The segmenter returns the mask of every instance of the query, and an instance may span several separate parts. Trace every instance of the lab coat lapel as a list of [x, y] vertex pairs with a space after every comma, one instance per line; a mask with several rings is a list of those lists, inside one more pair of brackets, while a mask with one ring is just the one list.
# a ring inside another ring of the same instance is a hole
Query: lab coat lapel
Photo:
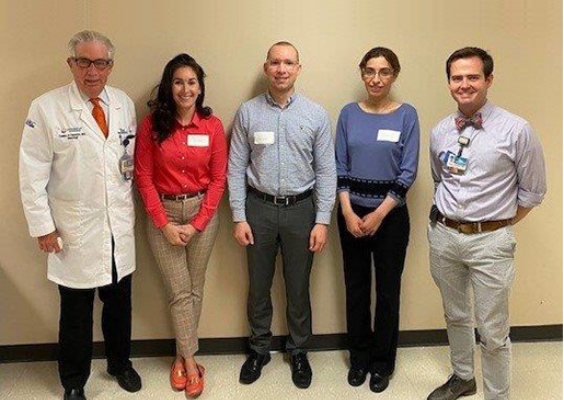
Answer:
[[121, 140], [117, 137], [117, 133], [122, 126], [118, 126], [119, 116], [121, 112], [123, 106], [119, 100], [114, 96], [114, 92], [107, 87], [106, 86], [106, 90], [108, 94], [109, 102], [109, 114], [108, 118], [109, 122], [109, 133], [108, 140]]

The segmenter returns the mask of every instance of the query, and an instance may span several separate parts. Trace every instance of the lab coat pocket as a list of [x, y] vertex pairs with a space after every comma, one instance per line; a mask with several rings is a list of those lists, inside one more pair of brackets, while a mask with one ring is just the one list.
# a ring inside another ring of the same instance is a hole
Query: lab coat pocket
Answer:
[[55, 224], [57, 230], [64, 243], [64, 248], [80, 248], [82, 244], [82, 219], [80, 203], [79, 201], [72, 201], [57, 199], [53, 199], [50, 204], [52, 214]]

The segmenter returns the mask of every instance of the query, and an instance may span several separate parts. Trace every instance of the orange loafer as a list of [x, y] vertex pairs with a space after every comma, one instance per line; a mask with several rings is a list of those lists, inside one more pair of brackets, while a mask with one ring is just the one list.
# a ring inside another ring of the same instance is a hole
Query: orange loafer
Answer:
[[198, 373], [188, 374], [187, 379], [187, 383], [185, 389], [185, 394], [187, 398], [196, 398], [201, 395], [204, 389], [204, 380], [205, 368], [201, 365], [197, 363]]
[[184, 390], [186, 387], [188, 379], [187, 378], [186, 371], [184, 365], [179, 365], [173, 362], [170, 373], [170, 381], [172, 388], [178, 391]]

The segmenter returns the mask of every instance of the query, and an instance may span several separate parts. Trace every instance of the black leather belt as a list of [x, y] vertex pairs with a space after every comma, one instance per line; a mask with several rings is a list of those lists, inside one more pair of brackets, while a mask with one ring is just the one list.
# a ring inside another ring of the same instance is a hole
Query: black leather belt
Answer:
[[161, 200], [184, 201], [182, 200], [184, 200], [196, 197], [201, 197], [206, 192], [202, 191], [192, 194], [181, 194], [177, 195], [161, 194], [160, 196]]
[[248, 191], [252, 193], [257, 197], [262, 200], [266, 202], [276, 204], [274, 205], [287, 206], [293, 205], [297, 202], [309, 198], [313, 194], [313, 190], [310, 189], [302, 193], [296, 195], [282, 196], [276, 196], [265, 193], [258, 190], [251, 186], [248, 186]]
[[444, 216], [440, 212], [437, 215], [437, 221], [450, 228], [458, 230], [458, 232], [466, 234], [473, 234], [493, 231], [511, 224], [511, 219], [491, 221], [473, 222], [458, 221], [452, 220]]

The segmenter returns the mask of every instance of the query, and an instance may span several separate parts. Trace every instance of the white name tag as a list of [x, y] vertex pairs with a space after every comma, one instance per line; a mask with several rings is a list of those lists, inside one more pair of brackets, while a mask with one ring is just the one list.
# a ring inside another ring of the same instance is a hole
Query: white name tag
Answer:
[[208, 135], [198, 134], [189, 134], [187, 138], [187, 144], [188, 146], [199, 147], [208, 147], [209, 145], [209, 137]]
[[266, 145], [275, 143], [275, 136], [274, 132], [264, 131], [254, 132], [254, 144]]
[[380, 141], [394, 142], [394, 143], [399, 141], [400, 136], [401, 132], [399, 131], [390, 130], [384, 129], [380, 129], [378, 132], [377, 136], [377, 140]]

